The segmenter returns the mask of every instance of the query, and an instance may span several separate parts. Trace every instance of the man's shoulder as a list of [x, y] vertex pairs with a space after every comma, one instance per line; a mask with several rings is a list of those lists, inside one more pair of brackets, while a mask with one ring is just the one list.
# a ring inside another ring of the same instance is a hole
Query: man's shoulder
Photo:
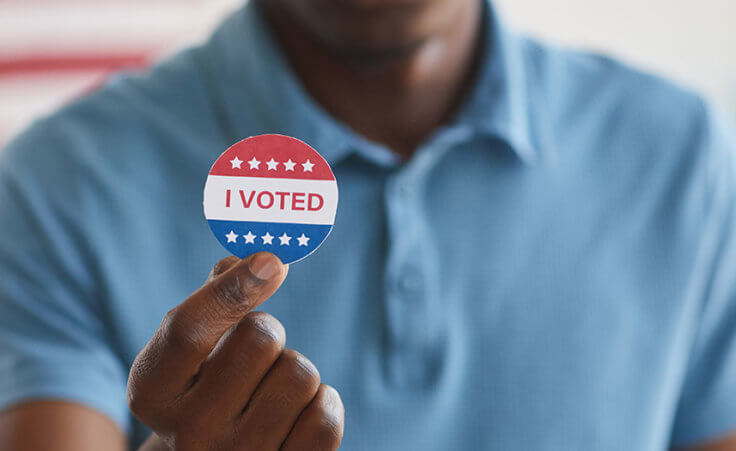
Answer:
[[[611, 205], [621, 201], [625, 203], [620, 211], [655, 213], [670, 223], [696, 224], [709, 214], [702, 209], [715, 202], [724, 206], [736, 199], [736, 139], [733, 126], [724, 113], [706, 101], [694, 90], [612, 58], [589, 52], [549, 45], [524, 37], [518, 37], [523, 49], [526, 84], [531, 113], [539, 136], [539, 144], [554, 157], [554, 164], [566, 177], [566, 183], [578, 192], [590, 193], [598, 201], [604, 199]], [[678, 205], [678, 208], [659, 208], [663, 205]], [[688, 227], [696, 236], [700, 228]]]
[[536, 122], [547, 145], [553, 147], [562, 162], [582, 162], [591, 170], [609, 171], [613, 167], [621, 168], [622, 182], [628, 176], [632, 178], [656, 175], [671, 178], [672, 183], [685, 183], [688, 177], [701, 177], [717, 161], [732, 160], [734, 155], [733, 128], [722, 112], [706, 101], [695, 90], [616, 59], [591, 52], [545, 44], [520, 36], [527, 70], [526, 81], [532, 102], [536, 105]]
[[69, 103], [50, 115], [38, 119], [27, 129], [11, 140], [0, 154], [0, 167], [18, 171], [43, 169], [38, 160], [53, 160], [57, 167], [72, 169], [70, 165], [84, 166], [88, 169], [102, 163], [117, 165], [119, 170], [135, 170], [142, 159], [150, 158], [152, 153], [174, 150], [177, 142], [194, 142], [211, 137], [217, 130], [207, 89], [196, 61], [197, 48], [180, 53], [145, 72], [133, 72], [116, 75], [95, 90]]
[[707, 118], [708, 105], [696, 91], [665, 77], [614, 58], [593, 52], [541, 43], [533, 39], [521, 38], [525, 51], [526, 65], [529, 69], [528, 83], [535, 85], [534, 91], [540, 98], [542, 114], [547, 114], [546, 119], [553, 121], [560, 132], [584, 127], [591, 132], [597, 132], [610, 138], [638, 141], [651, 148], [683, 139]]
[[144, 73], [118, 75], [98, 89], [70, 103], [51, 115], [38, 120], [8, 143], [0, 153], [0, 189], [16, 198], [35, 199], [34, 203], [72, 218], [87, 217], [101, 212], [130, 208], [144, 208], [177, 183], [187, 187], [198, 186], [214, 155], [211, 150], [224, 148], [224, 139], [218, 128], [206, 87], [198, 70], [194, 50], [187, 50]]

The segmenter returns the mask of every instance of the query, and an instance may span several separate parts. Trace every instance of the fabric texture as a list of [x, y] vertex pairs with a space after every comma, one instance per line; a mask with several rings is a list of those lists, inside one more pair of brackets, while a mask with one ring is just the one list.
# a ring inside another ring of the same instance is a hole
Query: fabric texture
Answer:
[[202, 215], [202, 189], [209, 167], [219, 154], [236, 140], [262, 133], [281, 133], [307, 141], [331, 163], [340, 189], [340, 204], [332, 235], [314, 255], [292, 266], [283, 288], [262, 307], [285, 324], [288, 344], [315, 362], [324, 380], [339, 389], [348, 414], [343, 450], [549, 449], [652, 450], [714, 438], [736, 429], [736, 175], [734, 130], [696, 96], [687, 90], [602, 57], [540, 44], [503, 27], [489, 6], [484, 62], [460, 114], [425, 141], [405, 163], [387, 148], [357, 135], [310, 99], [286, 63], [262, 19], [257, 2], [251, 2], [228, 19], [205, 45], [181, 53], [146, 73], [124, 75], [51, 116], [38, 121], [0, 154], [0, 408], [34, 398], [69, 399], [108, 414], [139, 444], [149, 432], [126, 410], [125, 389], [128, 368], [165, 313], [200, 286], [213, 264], [225, 255]]

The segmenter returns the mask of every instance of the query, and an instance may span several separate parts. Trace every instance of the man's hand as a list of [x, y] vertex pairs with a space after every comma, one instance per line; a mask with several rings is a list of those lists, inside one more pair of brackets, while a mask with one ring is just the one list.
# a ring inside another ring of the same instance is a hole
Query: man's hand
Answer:
[[260, 253], [243, 260], [232, 257], [219, 261], [205, 285], [166, 315], [158, 329], [133, 363], [128, 384], [128, 401], [131, 411], [155, 432], [142, 449], [203, 450], [333, 450], [339, 447], [343, 432], [344, 410], [338, 394], [333, 388], [320, 383], [319, 372], [309, 360], [294, 350], [284, 349], [285, 333], [282, 325], [269, 314], [250, 311], [276, 292], [289, 270], [272, 254]]

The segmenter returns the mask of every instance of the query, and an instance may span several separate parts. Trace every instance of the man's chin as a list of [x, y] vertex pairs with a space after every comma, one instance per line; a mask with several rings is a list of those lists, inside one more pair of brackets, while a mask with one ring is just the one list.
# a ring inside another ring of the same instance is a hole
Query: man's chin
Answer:
[[332, 21], [333, 27], [316, 31], [324, 38], [328, 38], [333, 49], [362, 58], [371, 60], [403, 57], [419, 48], [435, 31], [434, 21], [425, 5], [427, 0], [345, 0], [351, 3], [360, 3], [362, 10], [340, 11], [334, 16], [337, 20]]
[[403, 58], [413, 53], [435, 35], [444, 31], [447, 26], [448, 18], [454, 15], [461, 0], [281, 0], [285, 10], [293, 11], [295, 20], [328, 48], [344, 57], [358, 61], [375, 62]]
[[395, 42], [390, 42], [386, 43], [382, 42], [367, 43], [363, 41], [351, 44], [343, 42], [341, 46], [335, 50], [340, 53], [342, 57], [355, 63], [364, 63], [370, 65], [374, 65], [383, 62], [397, 61], [408, 58], [417, 52], [422, 46], [425, 41], [424, 39], [417, 39], [399, 43]]
[[365, 9], [396, 6], [406, 6], [419, 5], [433, 1], [431, 0], [337, 0], [336, 3], [351, 7], [358, 9]]

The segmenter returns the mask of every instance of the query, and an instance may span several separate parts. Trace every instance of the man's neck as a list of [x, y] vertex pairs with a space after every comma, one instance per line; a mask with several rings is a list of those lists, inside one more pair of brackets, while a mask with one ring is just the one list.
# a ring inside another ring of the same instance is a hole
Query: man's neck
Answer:
[[270, 11], [266, 8], [269, 21], [292, 67], [310, 95], [331, 114], [368, 139], [385, 145], [407, 158], [434, 130], [448, 121], [466, 95], [480, 59], [482, 1], [470, 1], [459, 11], [452, 27], [405, 52], [385, 56], [355, 57], [329, 49], [281, 11]]

